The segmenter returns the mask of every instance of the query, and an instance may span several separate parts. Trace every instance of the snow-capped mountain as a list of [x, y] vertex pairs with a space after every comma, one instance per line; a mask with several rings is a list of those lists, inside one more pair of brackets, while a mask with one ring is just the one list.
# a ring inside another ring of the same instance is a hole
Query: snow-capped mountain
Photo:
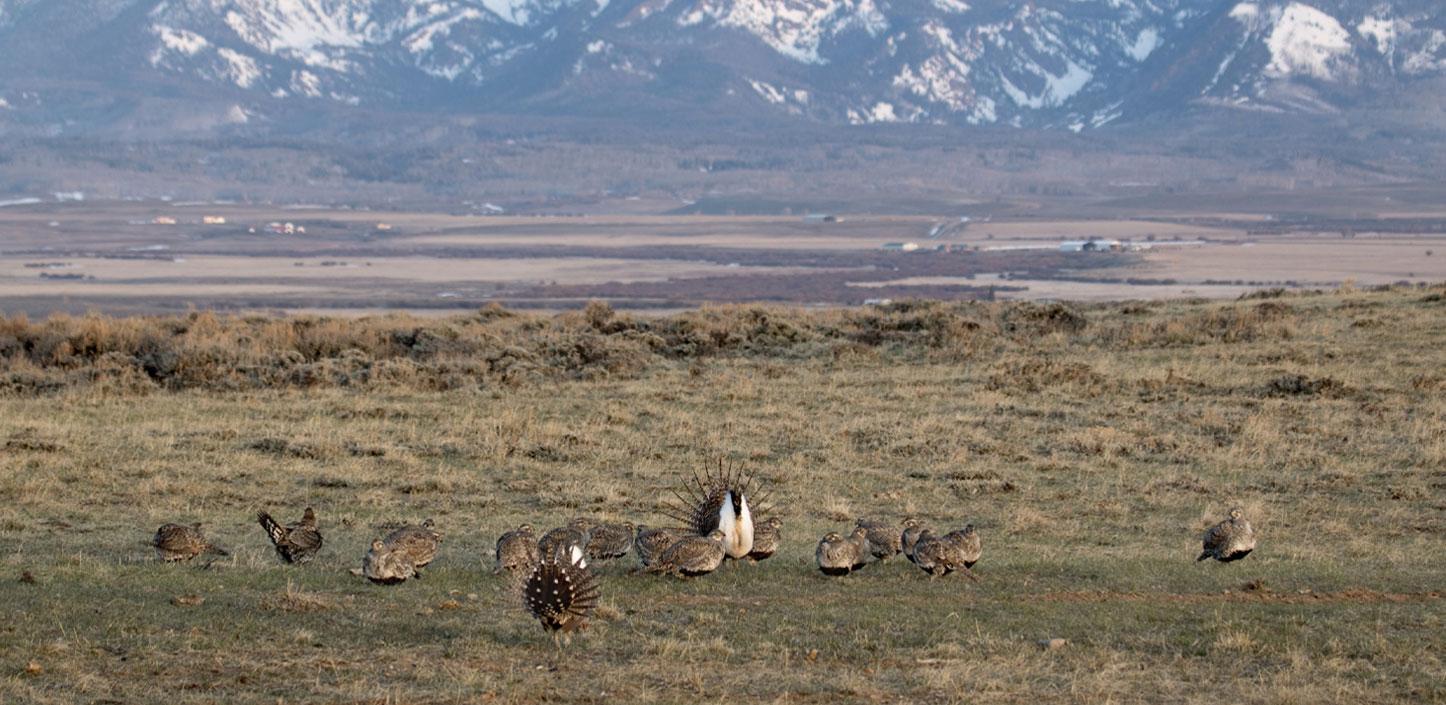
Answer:
[[98, 90], [173, 96], [194, 89], [235, 102], [238, 120], [280, 102], [317, 101], [379, 108], [610, 112], [663, 104], [749, 115], [790, 116], [835, 123], [913, 122], [1090, 128], [1155, 113], [1201, 108], [1323, 113], [1446, 75], [1446, 5], [1437, 0], [873, 0], [0, 0], [0, 120], [26, 96], [41, 100], [48, 81], [95, 80]]

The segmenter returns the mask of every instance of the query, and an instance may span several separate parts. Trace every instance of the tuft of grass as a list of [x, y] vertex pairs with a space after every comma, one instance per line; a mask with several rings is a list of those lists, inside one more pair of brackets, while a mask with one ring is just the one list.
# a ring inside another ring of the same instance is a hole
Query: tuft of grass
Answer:
[[330, 599], [324, 595], [309, 593], [297, 587], [292, 580], [288, 579], [285, 590], [276, 595], [265, 597], [260, 601], [260, 605], [263, 610], [268, 610], [286, 612], [311, 612], [331, 609], [333, 605]]

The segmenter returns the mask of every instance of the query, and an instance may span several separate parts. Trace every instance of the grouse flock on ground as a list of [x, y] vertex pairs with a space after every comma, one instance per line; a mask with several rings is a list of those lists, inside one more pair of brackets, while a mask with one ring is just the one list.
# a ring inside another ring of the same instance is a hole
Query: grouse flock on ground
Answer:
[[[694, 474], [674, 495], [679, 501], [662, 512], [682, 526], [658, 527], [575, 518], [538, 536], [530, 523], [504, 533], [496, 541], [494, 574], [507, 574], [520, 591], [523, 606], [556, 639], [569, 640], [572, 632], [585, 628], [600, 596], [599, 576], [588, 563], [614, 560], [635, 552], [642, 572], [692, 578], [714, 572], [729, 559], [756, 562], [773, 557], [781, 542], [782, 521], [776, 516], [758, 519], [772, 511], [754, 479], [720, 462], [717, 470]], [[897, 524], [861, 517], [847, 534], [831, 531], [816, 544], [815, 559], [818, 569], [826, 576], [843, 576], [901, 553], [932, 578], [956, 572], [978, 581], [972, 569], [982, 555], [982, 539], [972, 524], [940, 534], [912, 516]], [[422, 577], [422, 570], [436, 558], [443, 536], [429, 519], [419, 524], [408, 524], [372, 541], [360, 568], [350, 571], [374, 583], [391, 585]], [[307, 507], [299, 521], [282, 526], [264, 510], [256, 516], [282, 562], [305, 565], [321, 550], [323, 540], [313, 508]], [[1209, 558], [1228, 563], [1245, 557], [1255, 548], [1255, 531], [1238, 507], [1205, 532], [1198, 561]], [[158, 529], [151, 543], [163, 562], [187, 561], [202, 555], [229, 555], [228, 551], [207, 540], [199, 524], [168, 523]]]

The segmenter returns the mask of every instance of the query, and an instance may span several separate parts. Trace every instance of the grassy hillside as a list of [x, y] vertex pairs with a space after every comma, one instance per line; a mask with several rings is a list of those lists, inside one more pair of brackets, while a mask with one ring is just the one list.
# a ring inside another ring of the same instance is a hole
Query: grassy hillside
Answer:
[[[843, 312], [724, 307], [659, 319], [631, 319], [598, 306], [552, 319], [489, 310], [458, 319], [232, 319], [201, 314], [174, 319], [0, 319], [0, 492], [0, 701], [41, 703], [910, 702], [1433, 702], [1446, 696], [1446, 287], [1258, 298], [1228, 303], [1119, 304], [1093, 307], [921, 303]], [[742, 463], [767, 482], [784, 523], [785, 548], [773, 559], [686, 582], [627, 573], [636, 559], [603, 568], [603, 606], [592, 629], [559, 654], [484, 558], [497, 534], [523, 520], [549, 527], [577, 514], [663, 524], [657, 509], [665, 487], [719, 455]], [[942, 527], [974, 522], [985, 540], [978, 581], [928, 577], [899, 558], [844, 578], [824, 578], [811, 565], [816, 539], [865, 515], [897, 521], [910, 514]], [[441, 556], [423, 580], [376, 587], [346, 573], [389, 524], [428, 517], [448, 533]], [[281, 566], [252, 517], [262, 507], [293, 520], [307, 504], [317, 507], [327, 545], [312, 566]], [[165, 521], [201, 521], [234, 555], [208, 565], [159, 565], [144, 542]], [[1260, 533], [1260, 548], [1237, 564], [1196, 563], [1199, 530], [1241, 505]]]

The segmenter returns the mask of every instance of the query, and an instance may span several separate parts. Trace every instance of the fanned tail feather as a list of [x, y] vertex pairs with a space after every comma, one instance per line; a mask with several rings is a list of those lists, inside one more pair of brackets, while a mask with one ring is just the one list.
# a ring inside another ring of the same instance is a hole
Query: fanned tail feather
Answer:
[[280, 543], [285, 537], [285, 531], [267, 512], [261, 511], [258, 515], [258, 522], [268, 534], [273, 545]]
[[694, 470], [678, 487], [669, 488], [676, 503], [665, 504], [659, 511], [666, 517], [685, 526], [698, 535], [706, 535], [719, 527], [719, 517], [725, 497], [731, 492], [736, 502], [746, 499], [751, 515], [756, 518], [768, 515], [772, 509], [769, 493], [762, 489], [758, 481], [744, 471], [742, 466], [729, 463], [721, 457], [715, 469]]
[[569, 632], [586, 628], [588, 618], [597, 605], [601, 593], [597, 577], [579, 557], [569, 555], [566, 550], [558, 550], [538, 563], [523, 583], [522, 588], [525, 606], [546, 630]]

